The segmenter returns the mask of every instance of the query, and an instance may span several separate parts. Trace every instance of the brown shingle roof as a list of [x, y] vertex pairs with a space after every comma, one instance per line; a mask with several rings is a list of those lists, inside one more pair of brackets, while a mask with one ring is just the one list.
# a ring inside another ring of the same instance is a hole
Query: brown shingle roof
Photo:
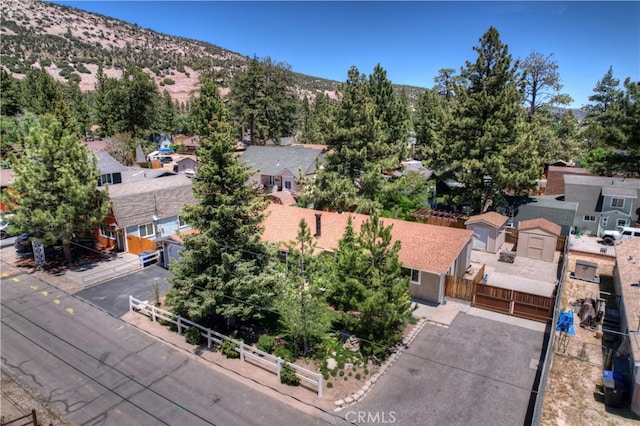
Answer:
[[[616, 269], [620, 281], [621, 295], [624, 301], [626, 320], [629, 331], [638, 331], [640, 322], [640, 289], [637, 285], [640, 281], [640, 238], [635, 238], [621, 241], [615, 246], [616, 260]], [[629, 333], [633, 355], [634, 362], [640, 361], [640, 334], [634, 333]]]
[[[392, 231], [393, 241], [401, 241], [401, 248], [399, 258], [405, 267], [438, 273], [446, 273], [452, 265], [459, 254], [471, 240], [473, 233], [468, 230], [424, 224], [422, 223], [382, 218], [383, 223], [387, 226], [392, 225]], [[264, 223], [265, 230], [262, 236], [263, 240], [280, 244], [295, 240], [297, 235], [301, 219], [305, 219], [312, 233], [316, 232], [316, 219], [315, 214], [321, 214], [321, 236], [316, 238], [317, 248], [321, 250], [333, 250], [337, 248], [339, 239], [343, 237], [349, 215], [353, 218], [353, 224], [355, 232], [359, 232], [361, 224], [370, 217], [362, 214], [324, 212], [296, 207], [285, 206], [271, 203], [267, 209], [267, 217]]]
[[564, 174], [572, 174], [570, 175], [578, 174], [596, 176], [586, 169], [582, 168], [571, 167], [549, 166], [547, 177], [547, 182], [545, 190], [545, 195], [561, 195], [565, 193], [564, 178]]
[[496, 212], [487, 212], [482, 214], [469, 217], [465, 224], [466, 225], [472, 223], [483, 222], [498, 228], [502, 227], [508, 221], [508, 217], [503, 215]]
[[517, 230], [524, 230], [528, 229], [539, 228], [551, 233], [555, 235], [561, 235], [561, 226], [543, 218], [538, 218], [520, 222]]

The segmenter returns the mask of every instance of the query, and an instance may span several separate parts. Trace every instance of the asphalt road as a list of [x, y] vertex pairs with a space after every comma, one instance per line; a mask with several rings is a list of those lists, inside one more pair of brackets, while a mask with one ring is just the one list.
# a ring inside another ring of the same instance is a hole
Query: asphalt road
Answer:
[[330, 416], [324, 420], [301, 412], [284, 403], [252, 389], [210, 369], [194, 359], [162, 343], [107, 313], [3, 263], [3, 278], [1, 282], [1, 369], [43, 397], [71, 423], [79, 425], [233, 425], [315, 425], [338, 420]]
[[524, 425], [543, 343], [544, 333], [459, 312], [449, 329], [429, 324], [418, 334], [408, 350], [397, 360], [365, 399], [340, 412], [346, 419], [360, 424], [435, 425], [493, 426], [498, 425]]
[[167, 280], [174, 275], [167, 270], [157, 265], [152, 265], [132, 274], [126, 275], [88, 288], [74, 294], [84, 299], [117, 317], [124, 315], [129, 309], [129, 294], [139, 300], [148, 301], [153, 301], [153, 289], [154, 283], [157, 283], [161, 297], [171, 286]]

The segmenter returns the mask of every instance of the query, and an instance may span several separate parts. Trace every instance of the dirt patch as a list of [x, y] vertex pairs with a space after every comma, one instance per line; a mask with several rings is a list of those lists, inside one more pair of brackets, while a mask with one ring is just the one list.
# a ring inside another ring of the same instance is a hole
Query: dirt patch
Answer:
[[[596, 329], [580, 327], [580, 320], [574, 308], [574, 327], [577, 334], [563, 341], [557, 335], [551, 367], [546, 385], [540, 424], [544, 426], [580, 426], [585, 424], [602, 425], [637, 425], [640, 419], [631, 412], [627, 404], [620, 408], [607, 407], [604, 403], [604, 391], [602, 377], [604, 360], [607, 353], [600, 334]], [[562, 309], [571, 309], [571, 304], [577, 300], [587, 298], [598, 298], [600, 290], [612, 292], [611, 284], [616, 259], [594, 255], [570, 253], [562, 299]], [[578, 259], [598, 263], [596, 274], [600, 277], [601, 284], [588, 282], [571, 278], [570, 272], [575, 270], [575, 264]]]

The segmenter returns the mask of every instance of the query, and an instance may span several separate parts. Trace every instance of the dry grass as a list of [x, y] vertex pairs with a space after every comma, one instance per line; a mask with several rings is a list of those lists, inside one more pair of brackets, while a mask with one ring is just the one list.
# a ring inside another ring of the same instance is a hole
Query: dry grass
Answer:
[[[595, 330], [586, 329], [579, 326], [580, 319], [574, 311], [575, 336], [570, 337], [565, 351], [560, 349], [557, 339], [551, 367], [546, 386], [540, 424], [544, 426], [621, 425], [637, 425], [639, 420], [628, 408], [613, 408], [605, 406], [602, 382], [603, 361], [602, 340]], [[570, 272], [574, 271], [576, 259], [581, 259], [598, 263], [597, 275], [599, 275], [603, 284], [611, 282], [615, 259], [570, 253], [564, 290], [562, 296], [562, 307], [566, 308], [575, 300], [590, 297], [598, 298], [601, 285], [570, 278]]]

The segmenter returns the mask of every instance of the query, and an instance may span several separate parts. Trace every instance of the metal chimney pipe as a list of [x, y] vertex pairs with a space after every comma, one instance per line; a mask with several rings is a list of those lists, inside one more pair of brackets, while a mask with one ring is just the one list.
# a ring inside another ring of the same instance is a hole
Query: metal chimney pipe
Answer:
[[321, 213], [317, 213], [315, 214], [316, 222], [316, 232], [314, 236], [316, 237], [320, 237], [321, 235]]

